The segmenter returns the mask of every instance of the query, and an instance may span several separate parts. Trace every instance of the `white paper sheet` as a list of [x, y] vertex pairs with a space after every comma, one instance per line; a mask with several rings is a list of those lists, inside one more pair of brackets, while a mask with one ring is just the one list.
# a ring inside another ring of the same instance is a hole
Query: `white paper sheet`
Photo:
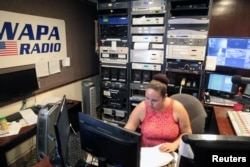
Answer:
[[216, 70], [216, 66], [217, 58], [216, 56], [207, 56], [206, 60], [207, 59], [206, 61], [205, 70], [215, 71]]
[[62, 66], [65, 67], [69, 67], [70, 65], [70, 57], [65, 57], [67, 58], [62, 59]]
[[27, 125], [32, 125], [37, 123], [37, 116], [33, 111], [32, 109], [27, 109], [19, 111], [22, 116], [22, 118], [26, 121]]
[[56, 59], [51, 59], [49, 62], [49, 70], [50, 74], [53, 74], [61, 72], [60, 65], [60, 61]]
[[19, 122], [13, 122], [9, 123], [9, 125], [8, 130], [3, 132], [3, 131], [0, 130], [0, 137], [5, 137], [18, 134], [20, 130], [23, 125]]
[[165, 152], [161, 152], [159, 149], [160, 145], [158, 145], [154, 147], [142, 147], [141, 150], [141, 156], [140, 167], [158, 167], [163, 166], [167, 164], [173, 160], [175, 158], [169, 153]]
[[38, 59], [40, 60], [36, 62], [36, 67], [37, 77], [42, 77], [49, 76], [49, 66], [48, 61], [43, 59]]
[[192, 149], [190, 145], [185, 143], [181, 140], [180, 144], [179, 151], [180, 156], [183, 156], [190, 159], [194, 159], [194, 155]]

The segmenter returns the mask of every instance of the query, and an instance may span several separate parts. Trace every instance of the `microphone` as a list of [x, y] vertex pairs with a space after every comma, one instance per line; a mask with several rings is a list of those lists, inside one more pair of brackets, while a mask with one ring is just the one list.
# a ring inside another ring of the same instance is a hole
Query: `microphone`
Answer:
[[231, 83], [240, 84], [249, 84], [250, 82], [250, 78], [244, 77], [239, 76], [241, 75], [234, 75], [231, 80], [233, 82]]

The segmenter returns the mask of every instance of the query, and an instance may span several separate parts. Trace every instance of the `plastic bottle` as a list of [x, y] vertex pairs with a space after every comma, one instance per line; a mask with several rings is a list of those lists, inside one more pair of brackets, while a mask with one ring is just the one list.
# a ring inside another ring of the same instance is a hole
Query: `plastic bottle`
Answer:
[[1, 130], [4, 131], [8, 129], [8, 125], [7, 121], [5, 117], [0, 117], [0, 122]]

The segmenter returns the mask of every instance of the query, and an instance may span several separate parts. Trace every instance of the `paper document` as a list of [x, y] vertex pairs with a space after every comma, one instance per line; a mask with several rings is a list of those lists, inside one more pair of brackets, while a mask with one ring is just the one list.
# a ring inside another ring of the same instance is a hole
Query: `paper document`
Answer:
[[183, 142], [183, 141], [182, 139], [180, 143], [179, 152], [180, 156], [183, 156], [190, 159], [194, 159], [194, 155], [192, 149], [190, 145]]
[[37, 116], [33, 111], [32, 109], [27, 109], [19, 111], [22, 116], [22, 118], [26, 121], [27, 125], [32, 125], [37, 123]]
[[216, 70], [216, 66], [217, 58], [216, 56], [206, 56], [206, 61], [205, 68], [206, 70], [215, 71]]
[[142, 147], [141, 150], [141, 156], [140, 167], [158, 167], [163, 166], [171, 162], [174, 158], [170, 153], [164, 152], [162, 152], [159, 150], [159, 146], [161, 145], [158, 145], [154, 147]]
[[21, 123], [17, 122], [13, 122], [9, 123], [9, 126], [7, 131], [1, 131], [0, 129], [0, 137], [4, 137], [18, 134], [22, 126]]

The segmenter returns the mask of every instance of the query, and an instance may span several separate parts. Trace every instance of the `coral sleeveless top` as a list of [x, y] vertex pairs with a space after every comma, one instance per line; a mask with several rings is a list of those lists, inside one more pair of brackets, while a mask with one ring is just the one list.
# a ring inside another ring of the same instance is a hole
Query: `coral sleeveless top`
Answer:
[[148, 106], [146, 102], [145, 101], [146, 109], [146, 114], [144, 120], [142, 121], [141, 128], [141, 132], [142, 136], [141, 140], [141, 146], [144, 147], [150, 147], [158, 145], [162, 143], [169, 142], [171, 142], [177, 139], [180, 133], [180, 131], [178, 123], [174, 120], [173, 115], [173, 106], [174, 100], [171, 99], [171, 101], [169, 105], [164, 111], [160, 112], [156, 112], [152, 111], [150, 107]]

